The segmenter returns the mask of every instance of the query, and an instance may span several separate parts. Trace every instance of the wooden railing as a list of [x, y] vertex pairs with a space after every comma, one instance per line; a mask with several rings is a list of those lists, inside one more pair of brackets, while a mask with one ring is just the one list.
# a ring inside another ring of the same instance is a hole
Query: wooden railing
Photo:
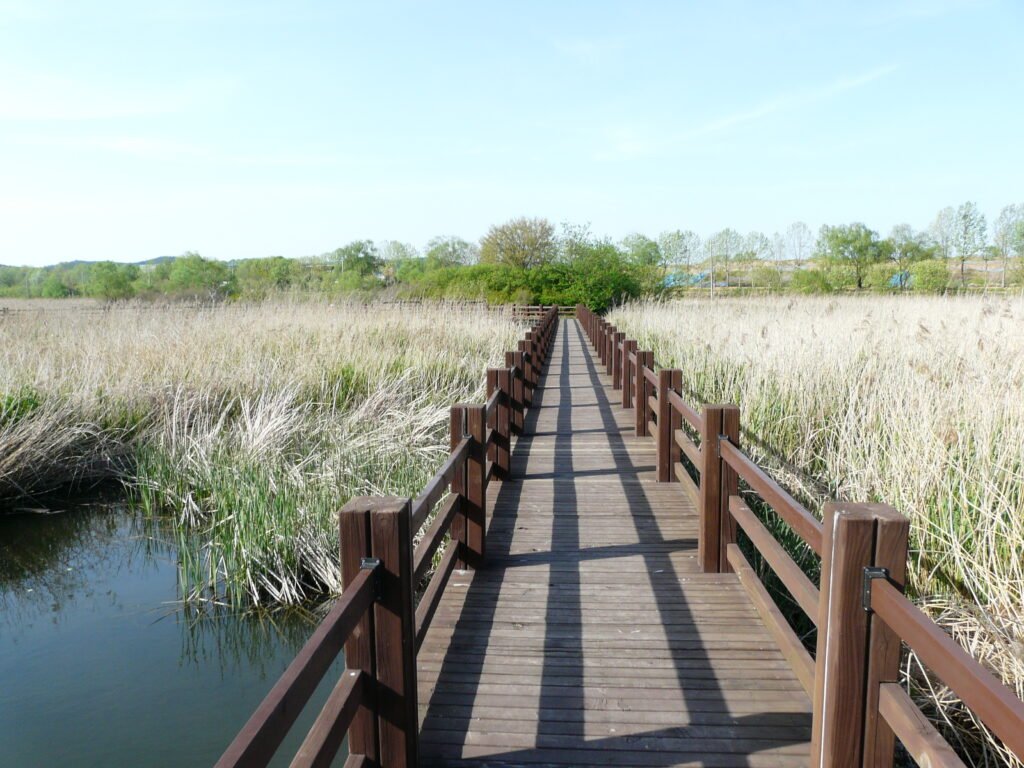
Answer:
[[[418, 748], [416, 656], [453, 570], [479, 567], [485, 559], [487, 490], [490, 480], [509, 476], [512, 435], [521, 431], [557, 325], [559, 309], [550, 306], [505, 359], [505, 368], [487, 369], [487, 401], [483, 404], [461, 404], [451, 407], [450, 456], [417, 498], [363, 497], [350, 500], [340, 512], [341, 563], [344, 589], [338, 601], [219, 760], [217, 767], [267, 766], [338, 653], [344, 648], [345, 669], [290, 765], [294, 768], [331, 765], [347, 734], [349, 755], [345, 768], [376, 765], [386, 768], [417, 765]], [[436, 508], [432, 521], [415, 548], [412, 541]], [[416, 605], [416, 587], [427, 582]], [[448, 541], [435, 567], [435, 557]]]
[[[907, 559], [908, 521], [886, 504], [827, 504], [820, 522], [740, 449], [740, 409], [734, 405], [703, 404], [699, 409], [688, 405], [681, 392], [682, 370], [658, 367], [651, 351], [638, 350], [637, 342], [582, 305], [576, 314], [615, 388], [622, 390], [622, 407], [635, 407], [635, 432], [655, 438], [658, 481], [678, 481], [699, 512], [699, 561], [704, 572], [735, 572], [813, 703], [811, 765], [891, 767], [897, 737], [921, 766], [963, 766], [959, 758], [897, 682], [903, 643], [966, 704], [1018, 759], [1024, 760], [1024, 703], [903, 595]], [[816, 654], [812, 658], [744, 556], [736, 537], [739, 528], [817, 628]], [[738, 494], [740, 479], [821, 558], [821, 583], [815, 586]]]

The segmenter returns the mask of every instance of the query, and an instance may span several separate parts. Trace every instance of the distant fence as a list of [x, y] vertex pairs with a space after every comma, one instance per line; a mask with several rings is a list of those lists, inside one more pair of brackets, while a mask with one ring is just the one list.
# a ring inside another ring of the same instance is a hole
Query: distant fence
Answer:
[[[1024, 760], [1024, 703], [903, 595], [910, 523], [892, 508], [881, 504], [828, 503], [821, 523], [740, 449], [740, 409], [733, 404], [691, 407], [681, 395], [682, 370], [659, 367], [652, 354], [602, 318], [579, 305], [576, 313], [615, 389], [622, 390], [621, 406], [635, 408], [635, 432], [655, 439], [658, 481], [678, 481], [699, 512], [699, 559], [704, 572], [736, 573], [813, 703], [811, 766], [892, 766], [896, 736], [921, 766], [960, 766], [964, 765], [898, 683], [901, 648], [905, 643], [1019, 759]], [[818, 629], [815, 658], [808, 653], [747, 561], [736, 541], [740, 528]], [[821, 584], [813, 584], [738, 494], [741, 478], [821, 559]]]
[[[514, 351], [506, 352], [505, 367], [488, 369], [486, 377], [487, 398], [484, 404], [457, 404], [450, 409], [450, 456], [415, 499], [362, 497], [350, 500], [340, 512], [341, 561], [344, 589], [341, 597], [219, 760], [217, 767], [267, 766], [338, 653], [344, 648], [346, 668], [291, 763], [294, 768], [330, 765], [347, 735], [349, 751], [346, 768], [362, 766], [416, 766], [418, 749], [416, 656], [453, 569], [479, 568], [486, 556], [486, 496], [491, 478], [505, 479], [510, 471], [511, 437], [522, 430], [563, 307], [523, 307], [521, 316], [538, 318]], [[415, 548], [412, 539], [437, 509], [432, 521]], [[416, 586], [430, 578], [418, 604], [414, 604]], [[448, 536], [450, 540], [432, 574], [434, 557]]]

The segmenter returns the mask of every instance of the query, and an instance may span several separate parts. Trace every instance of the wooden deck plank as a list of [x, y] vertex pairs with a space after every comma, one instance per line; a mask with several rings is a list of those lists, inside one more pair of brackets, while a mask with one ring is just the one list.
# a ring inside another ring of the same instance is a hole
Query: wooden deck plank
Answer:
[[417, 657], [421, 726], [421, 766], [562, 766], [615, 765], [794, 766], [807, 764], [811, 703], [734, 575], [703, 575], [697, 560], [697, 514], [677, 483], [657, 483], [654, 441], [633, 436], [633, 412], [623, 410], [574, 320], [562, 320], [549, 361], [511, 458], [512, 478], [489, 488], [488, 558], [483, 570], [454, 573]]

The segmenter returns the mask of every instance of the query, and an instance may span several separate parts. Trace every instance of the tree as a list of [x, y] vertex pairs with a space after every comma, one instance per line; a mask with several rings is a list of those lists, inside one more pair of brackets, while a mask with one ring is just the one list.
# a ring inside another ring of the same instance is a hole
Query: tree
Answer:
[[130, 298], [134, 293], [132, 283], [134, 276], [128, 265], [121, 265], [108, 261], [104, 261], [92, 265], [87, 289], [89, 294], [111, 301]]
[[955, 216], [955, 226], [953, 232], [953, 246], [960, 264], [961, 286], [966, 287], [966, 261], [980, 254], [986, 243], [987, 226], [985, 217], [980, 211], [975, 203], [969, 201], [962, 204], [957, 208]]
[[180, 294], [212, 298], [222, 298], [233, 294], [235, 287], [234, 276], [225, 263], [204, 258], [194, 252], [188, 252], [170, 262], [167, 278], [167, 283], [172, 292]]
[[956, 210], [949, 205], [938, 212], [936, 218], [930, 226], [929, 233], [937, 245], [941, 258], [951, 258], [956, 226]]
[[375, 275], [380, 271], [382, 264], [379, 254], [373, 242], [368, 240], [354, 241], [343, 247], [335, 250], [331, 255], [340, 268], [343, 274], [348, 273], [363, 277]]
[[662, 266], [663, 256], [658, 243], [639, 233], [632, 233], [623, 239], [622, 246], [629, 260], [636, 265], [643, 267], [658, 267]]
[[658, 242], [665, 263], [675, 268], [682, 268], [689, 274], [693, 264], [699, 260], [701, 249], [701, 238], [695, 232], [688, 230], [684, 231], [676, 230], [663, 232], [659, 235]]
[[590, 224], [574, 224], [566, 221], [560, 224], [561, 232], [557, 239], [558, 258], [565, 264], [572, 264], [591, 247]]
[[898, 283], [901, 290], [907, 287], [909, 274], [908, 267], [913, 262], [931, 258], [934, 254], [933, 250], [926, 243], [923, 235], [915, 233], [912, 227], [908, 224], [898, 224], [893, 227], [888, 238], [881, 245], [881, 254], [894, 262], [897, 268]]
[[1001, 211], [994, 224], [993, 231], [993, 243], [997, 255], [1003, 263], [1001, 283], [1002, 287], [1006, 287], [1006, 280], [1009, 267], [1009, 260], [1014, 251], [1014, 237], [1016, 232], [1024, 223], [1024, 203], [1017, 205], [1007, 205]]
[[782, 271], [782, 262], [785, 260], [787, 251], [786, 246], [786, 239], [781, 233], [777, 232], [772, 234], [771, 245], [771, 256], [777, 272], [781, 277]]
[[797, 221], [788, 227], [786, 235], [788, 256], [793, 260], [796, 269], [800, 269], [804, 261], [809, 257], [814, 240], [810, 229], [803, 221]]
[[884, 255], [877, 234], [861, 223], [854, 223], [849, 225], [830, 226], [825, 224], [821, 229], [818, 242], [818, 256], [838, 266], [845, 266], [852, 270], [857, 289], [863, 289], [864, 280], [871, 265], [883, 259]]
[[473, 244], [455, 236], [439, 236], [431, 239], [426, 245], [426, 256], [428, 268], [446, 267], [471, 264], [476, 261], [478, 254], [477, 248]]
[[741, 252], [743, 244], [743, 239], [741, 235], [730, 227], [717, 233], [710, 238], [712, 259], [712, 277], [714, 277], [715, 268], [718, 264], [722, 265], [725, 271], [725, 286], [729, 285], [731, 266], [736, 258]]
[[557, 251], [553, 225], [547, 219], [519, 217], [500, 225], [493, 225], [481, 241], [480, 250], [480, 262], [485, 263], [498, 263], [520, 269], [528, 269], [545, 264], [553, 259]]

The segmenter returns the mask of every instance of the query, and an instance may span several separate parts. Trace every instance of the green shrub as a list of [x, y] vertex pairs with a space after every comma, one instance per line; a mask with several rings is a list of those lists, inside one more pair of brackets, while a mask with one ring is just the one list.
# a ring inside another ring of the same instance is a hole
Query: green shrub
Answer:
[[925, 260], [912, 264], [909, 269], [911, 280], [911, 286], [914, 291], [929, 293], [941, 293], [947, 289], [949, 282], [949, 270], [946, 262], [939, 260]]
[[790, 284], [792, 290], [799, 293], [809, 294], [830, 293], [833, 289], [824, 272], [820, 270], [810, 269], [798, 270], [793, 273]]
[[899, 289], [899, 284], [893, 285], [894, 279], [900, 270], [895, 264], [889, 263], [872, 264], [868, 269], [864, 278], [864, 287], [879, 291], [890, 291]]

